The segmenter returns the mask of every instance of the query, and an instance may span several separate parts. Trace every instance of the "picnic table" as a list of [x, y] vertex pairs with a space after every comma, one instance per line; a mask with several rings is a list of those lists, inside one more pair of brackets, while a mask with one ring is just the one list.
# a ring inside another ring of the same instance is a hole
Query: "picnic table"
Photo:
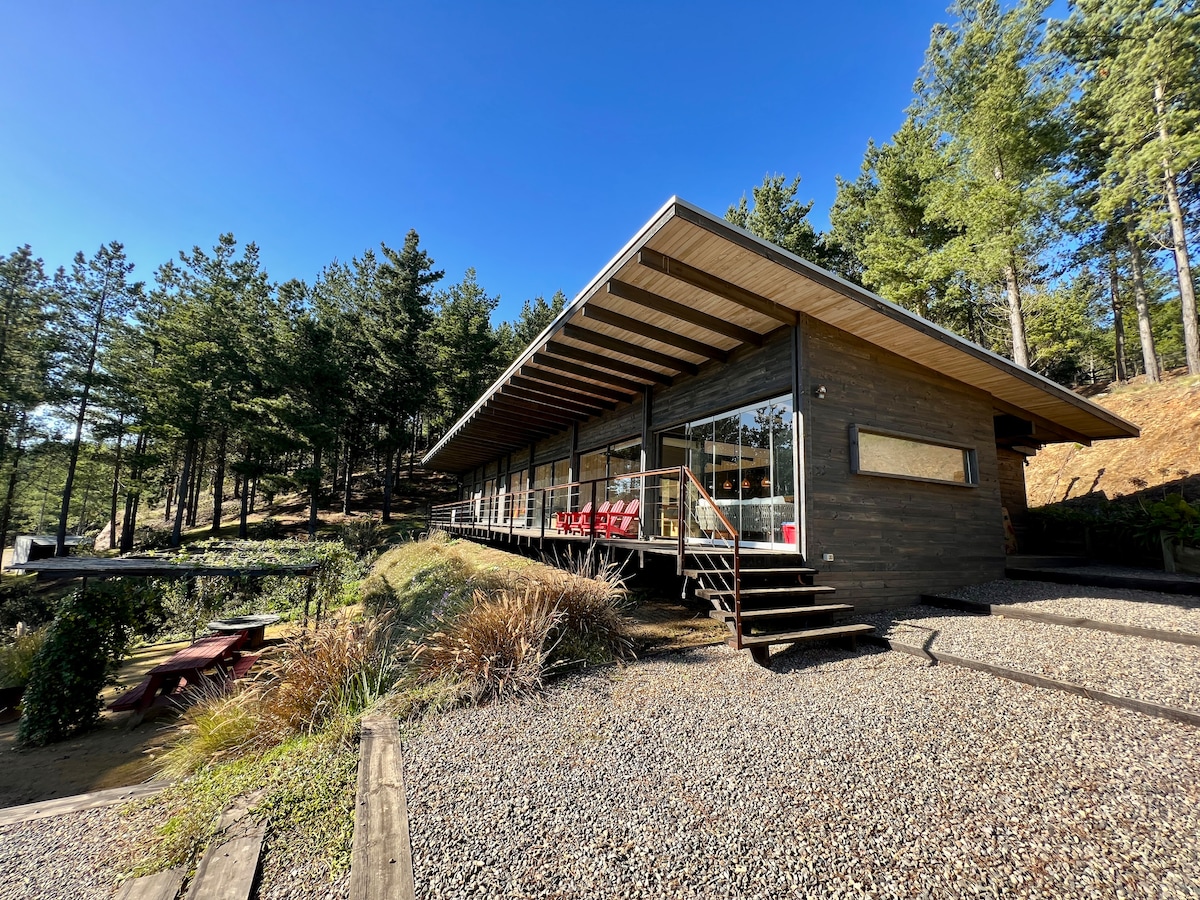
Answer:
[[[208, 679], [220, 683], [244, 674], [258, 657], [243, 657], [238, 651], [245, 641], [245, 634], [240, 632], [232, 635], [216, 635], [200, 639], [150, 670], [145, 680], [136, 687], [124, 693], [108, 706], [113, 710], [130, 710], [135, 713], [134, 724], [140, 722], [147, 710], [156, 705], [162, 706], [170, 695], [189, 685], [197, 685]], [[215, 671], [211, 677], [206, 674], [211, 668]]]
[[246, 633], [246, 646], [252, 649], [261, 647], [265, 640], [265, 628], [280, 621], [281, 616], [276, 614], [257, 614], [217, 620], [208, 623], [208, 630], [223, 634]]

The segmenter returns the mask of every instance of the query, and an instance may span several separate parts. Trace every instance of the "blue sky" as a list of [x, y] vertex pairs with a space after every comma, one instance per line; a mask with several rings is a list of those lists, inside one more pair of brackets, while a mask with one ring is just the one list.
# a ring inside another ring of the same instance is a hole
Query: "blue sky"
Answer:
[[550, 3], [64, 2], [6, 4], [0, 51], [0, 253], [27, 242], [51, 265], [112, 239], [123, 241], [141, 279], [182, 248], [210, 247], [223, 230], [257, 243], [271, 279], [312, 278], [332, 258], [348, 259], [383, 241], [397, 247], [411, 227], [451, 282], [473, 265], [483, 288], [501, 296], [500, 317], [513, 318], [524, 299], [559, 289], [574, 295], [672, 193], [720, 214], [768, 173], [802, 174], [801, 196], [815, 200], [813, 223], [825, 228], [836, 175], [856, 176], [868, 137], [886, 141], [901, 123], [933, 24], [945, 20], [947, 0], [854, 0], [768, 4]]

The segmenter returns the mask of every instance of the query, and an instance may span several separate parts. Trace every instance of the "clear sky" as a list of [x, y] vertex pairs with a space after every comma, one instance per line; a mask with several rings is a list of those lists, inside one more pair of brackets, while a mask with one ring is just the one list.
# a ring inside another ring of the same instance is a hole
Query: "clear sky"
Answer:
[[500, 317], [513, 318], [524, 299], [561, 289], [572, 297], [673, 193], [719, 214], [770, 172], [802, 176], [801, 197], [815, 200], [813, 224], [825, 228], [836, 176], [856, 177], [868, 137], [886, 141], [901, 123], [933, 24], [946, 19], [947, 0], [853, 0], [782, 3], [394, 2], [40, 2], [5, 3], [0, 26], [0, 253], [26, 243], [54, 267], [113, 238], [122, 241], [142, 280], [181, 249], [211, 246], [223, 230], [257, 244], [272, 280], [311, 279], [329, 260], [350, 258], [383, 241], [397, 247], [412, 227], [450, 282], [474, 265], [483, 288], [501, 296]]

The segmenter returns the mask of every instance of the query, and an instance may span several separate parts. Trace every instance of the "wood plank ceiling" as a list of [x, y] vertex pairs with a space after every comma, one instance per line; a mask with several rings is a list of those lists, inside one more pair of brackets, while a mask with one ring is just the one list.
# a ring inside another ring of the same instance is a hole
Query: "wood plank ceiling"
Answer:
[[648, 387], [671, 384], [678, 377], [695, 375], [704, 364], [725, 362], [743, 346], [761, 346], [769, 333], [811, 316], [992, 395], [998, 409], [1033, 421], [1046, 440], [1090, 440], [1138, 435], [1137, 427], [1054, 383], [970, 343], [673, 197], [425, 457], [425, 466], [461, 473], [629, 402]]

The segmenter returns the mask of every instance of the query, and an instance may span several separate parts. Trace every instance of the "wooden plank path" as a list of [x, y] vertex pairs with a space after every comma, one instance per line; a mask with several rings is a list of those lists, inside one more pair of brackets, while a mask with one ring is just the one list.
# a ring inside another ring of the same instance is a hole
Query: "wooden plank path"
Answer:
[[179, 893], [186, 871], [181, 867], [134, 879], [125, 883], [113, 900], [175, 900]]
[[127, 787], [116, 788], [31, 803], [0, 810], [0, 826], [4, 826], [109, 806], [152, 795], [164, 789], [171, 782], [160, 780]]
[[249, 828], [243, 835], [210, 847], [201, 860], [187, 895], [187, 900], [248, 900], [252, 893], [258, 875], [258, 866], [266, 831], [266, 823], [259, 823]]
[[403, 775], [398, 724], [393, 717], [371, 717], [363, 720], [349, 891], [350, 900], [413, 900], [415, 894], [406, 797]]
[[979, 603], [946, 596], [922, 594], [921, 603], [936, 607], [1072, 627], [1076, 627], [1187, 645], [1200, 646], [1200, 634], [1121, 624], [1081, 617], [1060, 615], [1038, 610], [1026, 609], [1016, 605]]

